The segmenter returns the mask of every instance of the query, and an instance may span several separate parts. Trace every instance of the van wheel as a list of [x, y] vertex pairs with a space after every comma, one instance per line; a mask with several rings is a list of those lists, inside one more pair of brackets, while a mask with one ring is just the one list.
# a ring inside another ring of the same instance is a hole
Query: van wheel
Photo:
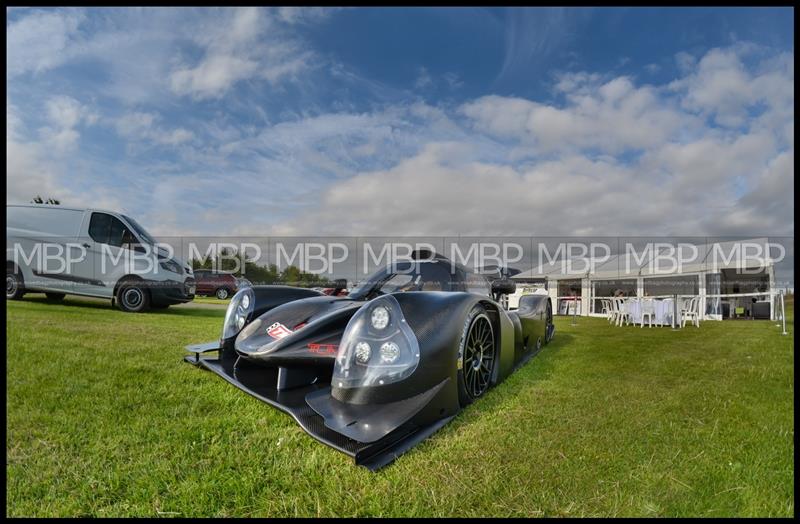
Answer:
[[121, 284], [118, 288], [116, 298], [121, 310], [127, 312], [142, 312], [146, 310], [150, 307], [150, 297], [148, 291], [138, 281], [128, 281]]
[[7, 300], [20, 300], [24, 295], [24, 283], [22, 275], [18, 272], [11, 270], [7, 270]]
[[64, 299], [66, 294], [62, 293], [53, 293], [49, 292], [45, 294], [48, 300], [53, 301], [60, 301]]
[[227, 288], [220, 288], [216, 290], [215, 294], [218, 299], [223, 300], [227, 298], [228, 298], [229, 294], [230, 294]]

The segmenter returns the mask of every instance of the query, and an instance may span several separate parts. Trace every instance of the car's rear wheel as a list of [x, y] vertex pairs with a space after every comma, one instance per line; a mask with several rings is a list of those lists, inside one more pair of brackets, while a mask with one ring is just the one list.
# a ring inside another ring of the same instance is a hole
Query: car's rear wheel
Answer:
[[66, 294], [62, 293], [58, 293], [48, 292], [49, 293], [45, 293], [47, 299], [51, 301], [60, 301], [64, 299]]
[[24, 295], [24, 281], [22, 276], [19, 272], [9, 269], [7, 272], [7, 300], [20, 300]]
[[219, 288], [215, 291], [215, 295], [218, 299], [223, 300], [229, 297], [230, 293], [228, 289], [226, 288]]
[[138, 281], [127, 281], [120, 284], [117, 292], [116, 299], [120, 309], [126, 312], [142, 312], [147, 310], [150, 306], [150, 298], [148, 290]]
[[459, 349], [459, 364], [458, 379], [459, 399], [462, 406], [468, 405], [481, 396], [488, 390], [494, 369], [496, 358], [496, 345], [492, 324], [483, 306], [476, 305], [471, 311], [467, 318]]

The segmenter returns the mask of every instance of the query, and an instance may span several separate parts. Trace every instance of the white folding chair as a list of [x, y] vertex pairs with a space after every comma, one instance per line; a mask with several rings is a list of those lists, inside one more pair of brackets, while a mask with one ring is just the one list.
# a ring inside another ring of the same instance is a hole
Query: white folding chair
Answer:
[[681, 315], [681, 327], [685, 327], [687, 320], [691, 321], [695, 326], [699, 328], [699, 320], [698, 303], [699, 297], [693, 297], [688, 301], [688, 305], [682, 308]]
[[600, 313], [603, 314], [608, 315], [609, 312], [608, 301], [604, 299], [600, 299], [601, 309]]
[[621, 298], [616, 299], [618, 315], [617, 316], [617, 325], [622, 327], [622, 321], [630, 318], [630, 314], [629, 314], [627, 305], [625, 299]]
[[634, 298], [623, 299], [625, 306], [625, 315], [624, 319], [626, 325], [630, 325], [633, 322], [635, 326], [635, 322], [633, 314], [634, 310], [638, 307], [638, 299]]
[[645, 319], [646, 316], [648, 320], [648, 328], [652, 327], [655, 315], [655, 305], [653, 299], [643, 299], [641, 309], [641, 322], [640, 327], [643, 328]]
[[609, 323], [616, 323], [617, 311], [616, 304], [613, 299], [605, 299], [607, 306], [608, 311], [608, 315], [607, 319]]

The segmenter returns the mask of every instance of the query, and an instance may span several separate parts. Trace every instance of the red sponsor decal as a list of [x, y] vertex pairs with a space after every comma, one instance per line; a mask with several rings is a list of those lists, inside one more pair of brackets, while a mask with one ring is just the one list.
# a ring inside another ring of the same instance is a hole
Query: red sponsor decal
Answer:
[[287, 328], [279, 322], [276, 322], [267, 328], [267, 334], [276, 339], [281, 339], [292, 334], [292, 331]]
[[313, 353], [327, 355], [332, 355], [338, 352], [338, 344], [327, 344], [309, 343], [307, 347], [308, 347], [309, 351]]

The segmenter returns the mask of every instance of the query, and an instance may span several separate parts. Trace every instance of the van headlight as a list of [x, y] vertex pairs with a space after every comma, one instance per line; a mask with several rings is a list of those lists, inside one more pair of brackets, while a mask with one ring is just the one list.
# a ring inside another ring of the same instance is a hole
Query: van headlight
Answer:
[[180, 265], [177, 261], [170, 259], [166, 260], [160, 261], [160, 265], [164, 270], [179, 274], [184, 273]]
[[246, 287], [237, 292], [231, 300], [227, 309], [222, 334], [222, 340], [235, 337], [244, 327], [248, 319], [254, 310], [254, 294], [252, 288]]
[[391, 384], [404, 379], [413, 373], [420, 361], [420, 352], [418, 340], [404, 318], [399, 304], [393, 296], [387, 295], [375, 299], [364, 305], [350, 320], [344, 332], [335, 364], [331, 383], [336, 387], [344, 389]]

